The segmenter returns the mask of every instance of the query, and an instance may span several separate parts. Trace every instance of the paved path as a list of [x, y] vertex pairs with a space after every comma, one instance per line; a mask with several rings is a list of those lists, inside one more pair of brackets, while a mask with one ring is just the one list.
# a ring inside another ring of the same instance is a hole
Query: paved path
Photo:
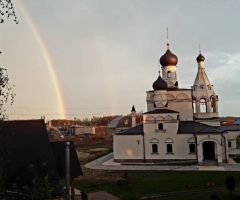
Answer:
[[113, 153], [109, 154], [104, 156], [89, 163], [85, 164], [86, 169], [87, 168], [93, 169], [112, 170], [151, 170], [168, 171], [172, 170], [185, 171], [240, 171], [240, 163], [235, 163], [231, 158], [229, 164], [225, 164], [221, 166], [200, 166], [196, 165], [188, 166], [176, 166], [156, 165], [144, 163], [136, 165], [122, 165], [119, 163], [115, 163], [113, 160]]

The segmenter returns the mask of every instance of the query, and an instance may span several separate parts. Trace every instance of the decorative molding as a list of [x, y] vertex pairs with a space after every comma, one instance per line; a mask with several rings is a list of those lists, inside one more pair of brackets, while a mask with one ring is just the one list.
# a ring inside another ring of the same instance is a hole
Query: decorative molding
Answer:
[[174, 140], [170, 138], [168, 138], [163, 142], [166, 143], [174, 143]]
[[192, 138], [189, 138], [187, 142], [190, 143], [195, 143], [196, 141], [194, 137], [190, 137]]
[[176, 99], [181, 100], [188, 100], [189, 98], [186, 94], [182, 93], [178, 94], [176, 97]]
[[168, 115], [163, 119], [168, 120], [173, 120], [174, 118], [170, 115]]
[[161, 119], [159, 120], [164, 120], [165, 118], [163, 116], [159, 115], [156, 117], [156, 120]]
[[201, 95], [202, 96], [198, 97], [197, 101], [201, 102], [200, 101], [201, 99], [205, 99], [206, 101], [206, 102], [210, 100], [206, 97], [207, 96]]
[[234, 137], [234, 140], [238, 139], [237, 138], [240, 134], [240, 133], [236, 133], [238, 134]]
[[155, 121], [157, 119], [155, 117], [151, 116], [150, 116], [146, 118], [146, 121]]
[[175, 100], [175, 97], [173, 95], [169, 94], [167, 94], [167, 100]]
[[205, 138], [203, 139], [198, 142], [198, 146], [202, 143], [208, 141], [210, 141], [218, 143], [220, 145], [221, 145], [219, 141], [217, 139], [213, 138]]
[[155, 138], [154, 138], [150, 140], [150, 143], [159, 143], [159, 140]]
[[168, 85], [168, 86], [172, 86], [173, 88], [174, 85], [175, 84], [170, 81], [166, 81]]

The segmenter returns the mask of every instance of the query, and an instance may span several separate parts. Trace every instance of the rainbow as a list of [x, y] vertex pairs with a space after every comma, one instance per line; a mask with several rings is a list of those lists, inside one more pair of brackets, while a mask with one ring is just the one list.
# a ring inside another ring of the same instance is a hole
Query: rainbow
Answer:
[[54, 64], [52, 60], [51, 59], [50, 55], [46, 46], [36, 26], [31, 18], [30, 14], [29, 14], [21, 1], [22, 0], [17, 0], [19, 1], [16, 1], [21, 12], [24, 16], [27, 22], [35, 37], [43, 55], [47, 65], [52, 78], [53, 84], [55, 89], [58, 106], [60, 110], [61, 117], [62, 119], [66, 119], [66, 112], [64, 100], [61, 90], [60, 84], [58, 79]]

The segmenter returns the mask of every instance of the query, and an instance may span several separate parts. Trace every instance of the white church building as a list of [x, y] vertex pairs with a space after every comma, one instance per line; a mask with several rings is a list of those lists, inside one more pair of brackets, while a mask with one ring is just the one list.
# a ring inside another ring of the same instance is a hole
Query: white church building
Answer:
[[189, 89], [179, 88], [177, 77], [177, 68], [178, 58], [170, 51], [169, 44], [167, 44], [167, 51], [159, 60], [162, 67], [162, 78], [159, 70], [159, 76], [152, 86], [154, 90], [146, 91], [147, 112], [143, 113], [143, 124], [136, 126], [135, 111], [134, 105], [132, 109], [132, 128], [119, 132], [113, 134], [114, 162], [126, 163], [130, 162], [139, 163], [149, 162], [154, 163], [169, 163], [175, 164], [180, 163], [206, 165], [220, 165], [229, 161], [229, 156], [236, 156], [240, 155], [240, 150], [237, 146], [236, 140], [238, 135], [240, 135], [240, 126], [220, 126], [220, 122], [218, 110], [218, 103], [219, 99], [215, 92], [213, 87], [208, 78], [205, 69], [204, 62], [205, 58], [201, 54], [197, 57], [198, 71], [193, 86]]

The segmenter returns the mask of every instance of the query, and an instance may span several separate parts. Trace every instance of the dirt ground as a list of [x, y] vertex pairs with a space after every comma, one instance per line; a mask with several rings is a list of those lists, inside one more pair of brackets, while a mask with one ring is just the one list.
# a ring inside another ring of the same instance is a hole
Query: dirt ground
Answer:
[[[78, 150], [77, 152], [81, 165], [83, 173], [83, 176], [82, 176], [76, 179], [79, 180], [85, 180], [89, 179], [100, 180], [106, 180], [113, 181], [122, 180], [122, 178], [119, 172], [120, 171], [110, 170], [95, 170], [84, 167], [84, 164], [88, 162], [86, 161], [91, 158], [92, 160], [98, 154], [96, 153], [103, 152], [101, 153], [108, 151], [108, 148], [92, 148], [94, 149], [89, 149], [86, 151], [80, 151]], [[90, 153], [93, 152], [95, 153]]]
[[[109, 153], [109, 148], [101, 148], [97, 148], [77, 149], [77, 154], [79, 158], [81, 165], [83, 173], [83, 176], [82, 176], [76, 179], [79, 180], [90, 180], [88, 179], [95, 180], [106, 180], [113, 181], [122, 180], [121, 173], [118, 172], [120, 171], [102, 170], [95, 170], [84, 167], [84, 164], [88, 162], [90, 158], [92, 160], [94, 160], [96, 156], [97, 157], [102, 154]], [[88, 199], [91, 200], [118, 200], [118, 198], [104, 191], [98, 191], [100, 192], [96, 192], [90, 193], [88, 195]]]

